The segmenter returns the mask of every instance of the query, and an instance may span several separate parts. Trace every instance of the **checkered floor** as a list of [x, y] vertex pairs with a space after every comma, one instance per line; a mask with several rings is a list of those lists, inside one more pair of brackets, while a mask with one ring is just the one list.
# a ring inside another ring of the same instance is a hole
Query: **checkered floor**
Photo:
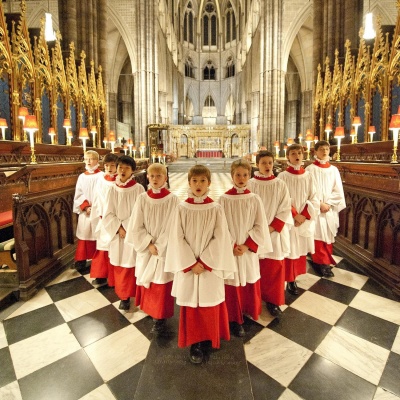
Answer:
[[[334, 269], [335, 277], [330, 279], [320, 278], [309, 268], [308, 273], [298, 278], [299, 296], [287, 295], [282, 317], [278, 320], [271, 318], [265, 308], [259, 321], [246, 320], [244, 347], [254, 399], [361, 400], [373, 399], [378, 400], [400, 399], [400, 304], [371, 280], [356, 271], [343, 259], [337, 258], [338, 264]], [[95, 287], [90, 283], [89, 268], [81, 273], [71, 269], [66, 271], [29, 301], [16, 303], [0, 313], [0, 399], [42, 400], [77, 399], [133, 399], [151, 341], [150, 328], [152, 324], [151, 319], [138, 309], [131, 308], [127, 313], [118, 310], [119, 301], [113, 290], [107, 286]], [[231, 185], [228, 166], [221, 164], [220, 172], [213, 173], [210, 196], [215, 199]], [[176, 166], [170, 169], [170, 186], [182, 199], [187, 195], [187, 174]], [[189, 364], [185, 368], [198, 368]]]

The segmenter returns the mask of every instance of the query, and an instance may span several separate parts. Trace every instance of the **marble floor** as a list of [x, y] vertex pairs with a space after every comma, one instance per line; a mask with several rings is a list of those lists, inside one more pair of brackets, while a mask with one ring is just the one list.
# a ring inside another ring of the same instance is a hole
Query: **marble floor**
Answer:
[[[335, 277], [330, 279], [319, 278], [309, 266], [307, 274], [298, 277], [299, 296], [287, 295], [280, 320], [272, 318], [265, 309], [257, 322], [248, 319], [245, 323], [246, 335], [243, 340], [235, 339], [210, 356], [209, 362], [197, 367], [189, 363], [186, 349], [179, 349], [157, 342], [150, 333], [151, 318], [132, 306], [128, 313], [118, 310], [119, 301], [112, 288], [106, 286], [94, 287], [89, 276], [89, 265], [81, 273], [69, 268], [27, 302], [20, 302], [0, 311], [0, 400], [48, 400], [70, 399], [101, 400], [155, 399], [210, 400], [240, 399], [321, 400], [400, 400], [400, 304], [378, 285], [355, 269], [345, 259], [337, 258], [338, 264], [334, 269]], [[210, 161], [210, 167], [213, 171], [210, 196], [215, 199], [230, 187], [229, 162], [221, 162], [216, 166]], [[146, 391], [146, 384], [153, 387], [167, 367], [160, 367], [160, 356], [165, 361], [172, 350], [177, 369], [171, 372], [170, 381], [180, 380], [174, 391], [164, 392], [162, 385], [158, 385], [158, 392]], [[193, 160], [170, 167], [170, 188], [183, 199], [187, 191], [187, 170]], [[240, 378], [236, 379], [230, 373], [233, 362], [229, 352], [235, 350], [238, 361], [233, 368]], [[243, 389], [224, 395], [224, 388], [233, 385]], [[172, 343], [176, 342], [176, 321], [170, 323], [172, 331]], [[200, 384], [195, 380], [206, 375], [207, 381]], [[193, 387], [193, 391], [178, 389], [184, 386]], [[203, 385], [210, 385], [206, 396]]]

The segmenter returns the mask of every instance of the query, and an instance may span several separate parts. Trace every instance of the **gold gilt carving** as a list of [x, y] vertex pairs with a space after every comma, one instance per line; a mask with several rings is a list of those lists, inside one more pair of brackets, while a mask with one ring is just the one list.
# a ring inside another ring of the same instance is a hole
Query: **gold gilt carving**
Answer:
[[[71, 110], [75, 108], [78, 124], [72, 127], [72, 132], [76, 134], [82, 123], [82, 112], [86, 118], [86, 127], [90, 122], [97, 126], [99, 144], [105, 133], [107, 104], [102, 77], [102, 70], [99, 65], [97, 79], [93, 61], [88, 75], [86, 68], [85, 54], [81, 53], [80, 65], [78, 67], [75, 58], [75, 47], [73, 42], [69, 44], [70, 51], [68, 57], [64, 59], [60, 42], [61, 38], [59, 31], [51, 54], [44, 37], [44, 21], [41, 21], [39, 37], [35, 37], [33, 47], [31, 43], [26, 20], [26, 4], [24, 0], [20, 3], [21, 13], [17, 21], [13, 23], [9, 32], [4, 12], [4, 2], [0, 4], [0, 79], [8, 83], [12, 139], [18, 141], [23, 140], [21, 122], [18, 118], [18, 113], [21, 106], [27, 107], [29, 112], [36, 115], [39, 127], [39, 131], [35, 135], [35, 141], [40, 143], [48, 132], [42, 133], [42, 112], [50, 112], [50, 126], [55, 128], [56, 134], [54, 142], [58, 143], [58, 128], [62, 123], [59, 117], [60, 107], [64, 108], [63, 118], [71, 118]], [[44, 94], [48, 96], [50, 105], [50, 110], [43, 111], [42, 99]]]
[[[351, 46], [350, 41], [346, 39], [344, 65], [339, 64], [336, 50], [335, 55], [335, 63], [332, 71], [329, 67], [329, 61], [325, 61], [325, 72], [321, 74], [321, 67], [319, 67], [315, 88], [314, 107], [314, 125], [319, 128], [320, 137], [325, 125], [336, 115], [338, 116], [338, 123], [344, 126], [344, 122], [348, 123], [348, 118], [344, 119], [344, 112], [348, 113], [351, 121], [355, 115], [361, 115], [363, 123], [364, 141], [368, 141], [367, 134], [369, 125], [379, 125], [379, 140], [388, 141], [389, 125], [392, 109], [392, 96], [393, 88], [400, 85], [400, 0], [397, 0], [397, 9], [398, 13], [392, 43], [389, 42], [389, 34], [383, 34], [380, 18], [376, 22], [377, 36], [369, 47], [363, 37], [363, 29], [360, 30], [360, 43], [356, 58], [351, 53]], [[346, 135], [352, 126], [346, 125]], [[375, 112], [378, 108], [380, 113]]]

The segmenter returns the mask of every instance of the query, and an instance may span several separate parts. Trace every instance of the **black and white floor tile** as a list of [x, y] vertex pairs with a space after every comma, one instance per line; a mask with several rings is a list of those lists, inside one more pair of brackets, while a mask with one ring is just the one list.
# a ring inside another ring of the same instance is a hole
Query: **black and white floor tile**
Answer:
[[[193, 366], [187, 360], [187, 349], [173, 349], [174, 353], [182, 356], [170, 380], [181, 380], [190, 388], [190, 377], [199, 376], [198, 371], [207, 376], [207, 384], [217, 388], [206, 395], [208, 400], [220, 399], [323, 400], [400, 400], [400, 304], [374, 282], [350, 266], [346, 260], [337, 257], [338, 264], [334, 269], [335, 277], [331, 279], [320, 278], [309, 268], [308, 273], [298, 278], [299, 296], [288, 295], [280, 320], [272, 318], [265, 309], [257, 322], [247, 319], [245, 323], [246, 336], [243, 341], [234, 338], [231, 344], [210, 355], [209, 365]], [[112, 288], [106, 286], [95, 287], [90, 283], [89, 266], [81, 273], [69, 268], [29, 301], [17, 303], [0, 312], [0, 400], [57, 400], [61, 399], [110, 400], [134, 399], [144, 377], [142, 373], [154, 373], [157, 382], [157, 361], [149, 353], [156, 353], [157, 357], [172, 350], [167, 344], [155, 341], [149, 333], [152, 325], [151, 318], [132, 306], [128, 313], [118, 310], [119, 301]], [[236, 396], [221, 395], [221, 381], [231, 379], [223, 372], [229, 360], [227, 352], [233, 347], [243, 347], [244, 366], [240, 367], [249, 380], [246, 396], [239, 390]], [[185, 400], [204, 399], [202, 385], [191, 382], [196, 392], [179, 392], [179, 384], [166, 395], [163, 391], [163, 385], [159, 385], [157, 395], [146, 396], [142, 389], [137, 398], [180, 399]], [[210, 197], [216, 199], [231, 186], [228, 166], [226, 171], [213, 173]], [[187, 173], [170, 171], [170, 188], [184, 199], [187, 191]], [[221, 372], [207, 375], [207, 368], [215, 368], [217, 353]], [[171, 326], [173, 331], [172, 342], [176, 342], [176, 321]]]

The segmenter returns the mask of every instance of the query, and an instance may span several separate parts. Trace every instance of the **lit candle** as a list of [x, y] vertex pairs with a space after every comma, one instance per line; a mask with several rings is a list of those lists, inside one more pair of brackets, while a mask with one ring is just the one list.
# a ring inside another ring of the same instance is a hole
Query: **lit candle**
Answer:
[[48, 133], [51, 139], [51, 144], [54, 144], [55, 130], [55, 129], [51, 127], [50, 126], [49, 131]]
[[342, 126], [338, 126], [340, 127], [336, 127], [334, 136], [337, 140], [338, 144], [337, 147], [337, 157], [336, 161], [341, 161], [340, 156], [340, 149], [341, 139], [344, 138], [344, 127]]
[[5, 118], [0, 118], [0, 128], [2, 132], [2, 140], [6, 140], [5, 133], [5, 129], [8, 128], [7, 122]]

